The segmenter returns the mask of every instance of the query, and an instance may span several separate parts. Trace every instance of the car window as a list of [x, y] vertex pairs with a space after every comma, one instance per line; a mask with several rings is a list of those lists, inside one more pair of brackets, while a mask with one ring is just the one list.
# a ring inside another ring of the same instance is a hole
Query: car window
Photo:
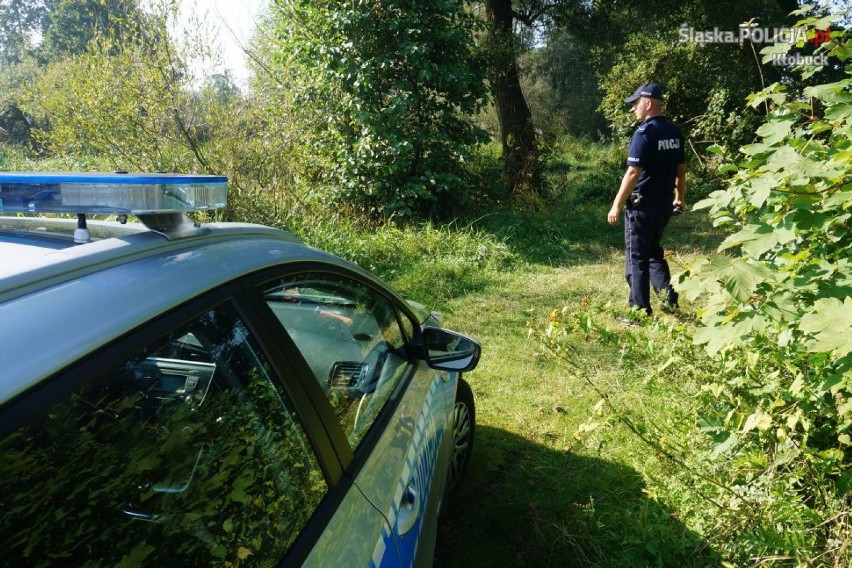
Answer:
[[406, 355], [406, 336], [401, 330], [394, 305], [379, 293], [359, 283], [340, 276], [325, 274], [302, 274], [263, 285], [262, 292], [265, 300], [296, 345], [326, 394], [353, 449], [359, 445], [411, 366]]
[[58, 563], [72, 565], [155, 565], [274, 564], [283, 558], [328, 489], [311, 447], [289, 401], [269, 378], [269, 367], [239, 317], [227, 303], [198, 316], [183, 327], [91, 378], [66, 398], [50, 407], [47, 412], [0, 440], [0, 545], [6, 561], [19, 564]]

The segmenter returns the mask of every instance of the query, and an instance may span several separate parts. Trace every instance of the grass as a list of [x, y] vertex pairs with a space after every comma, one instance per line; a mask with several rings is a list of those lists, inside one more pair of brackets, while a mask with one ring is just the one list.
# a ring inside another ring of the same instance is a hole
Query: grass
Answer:
[[[623, 425], [594, 413], [600, 397], [590, 386], [590, 382], [620, 404], [654, 417], [665, 416], [660, 428], [673, 427], [683, 416], [684, 386], [667, 384], [664, 373], [646, 373], [640, 357], [624, 355], [631, 349], [664, 349], [665, 336], [656, 328], [681, 322], [666, 314], [637, 329], [624, 329], [614, 318], [625, 310], [627, 290], [623, 275], [623, 227], [612, 228], [605, 222], [616, 165], [595, 149], [576, 158], [560, 195], [554, 195], [548, 211], [501, 211], [449, 225], [359, 225], [343, 214], [333, 224], [303, 222], [308, 216], [292, 216], [284, 222], [310, 244], [332, 251], [373, 271], [399, 291], [443, 313], [445, 326], [476, 336], [483, 343], [483, 357], [477, 370], [467, 376], [476, 398], [478, 431], [468, 479], [440, 529], [436, 566], [713, 566], [721, 562], [712, 549], [693, 529], [691, 519], [660, 495], [671, 474], [657, 455]], [[540, 343], [528, 337], [529, 328], [543, 325], [551, 311], [562, 308], [593, 315], [614, 337], [608, 341], [592, 336], [578, 346], [575, 359], [569, 363], [550, 356]], [[700, 214], [690, 213], [673, 221], [666, 235], [672, 269], [676, 273], [716, 247], [722, 238]], [[550, 167], [551, 177], [565, 174], [563, 167]], [[598, 420], [600, 426], [578, 436]]]
[[[620, 403], [676, 421], [683, 387], [666, 383], [664, 374], [644, 372], [640, 358], [623, 356], [628, 345], [660, 344], [666, 337], [655, 328], [681, 322], [666, 314], [638, 329], [624, 329], [614, 318], [626, 309], [622, 227], [609, 227], [604, 219], [609, 206], [601, 202], [580, 205], [568, 199], [548, 213], [497, 212], [464, 224], [363, 227], [338, 223], [334, 230], [301, 227], [296, 231], [311, 244], [327, 248], [374, 271], [403, 294], [442, 312], [446, 326], [478, 337], [485, 349], [478, 369], [468, 375], [477, 404], [478, 432], [470, 472], [460, 497], [442, 523], [436, 561], [438, 566], [706, 566], [720, 563], [710, 547], [658, 493], [669, 472], [660, 472], [660, 460], [622, 425], [610, 421], [578, 439], [577, 432], [590, 421], [600, 397], [589, 385], [589, 380]], [[571, 364], [548, 355], [541, 344], [528, 337], [528, 329], [546, 322], [549, 312], [567, 306], [569, 311], [589, 313], [616, 336], [611, 342], [592, 337], [578, 347], [577, 359]], [[721, 239], [701, 216], [692, 212], [673, 221], [666, 236], [673, 272], [684, 268], [715, 247]]]
[[[662, 428], [683, 419], [685, 386], [668, 384], [664, 373], [642, 368], [641, 349], [666, 349], [660, 327], [681, 322], [664, 314], [636, 329], [624, 329], [614, 318], [626, 309], [622, 227], [608, 227], [605, 217], [620, 167], [612, 149], [573, 142], [554, 153], [549, 164], [550, 186], [556, 189], [544, 211], [499, 211], [447, 225], [365, 224], [342, 212], [331, 216], [297, 195], [242, 194], [225, 218], [287, 227], [310, 244], [332, 251], [374, 272], [402, 293], [444, 313], [444, 325], [480, 338], [484, 354], [477, 370], [467, 375], [476, 399], [478, 432], [468, 478], [440, 528], [436, 566], [714, 566], [720, 562], [680, 503], [669, 503], [664, 489], [672, 474], [654, 452], [621, 424], [597, 413], [601, 398], [592, 385], [635, 413], [664, 418]], [[576, 345], [571, 362], [556, 358], [528, 334], [529, 327], [542, 327], [551, 312], [566, 307], [569, 313], [590, 314], [610, 336], [588, 335]], [[722, 241], [701, 215], [690, 213], [673, 221], [666, 236], [673, 271], [682, 270]], [[16, 165], [23, 157], [6, 154], [3, 163]]]
[[[438, 566], [630, 566], [655, 565], [699, 566], [719, 563], [707, 545], [661, 502], [651, 496], [646, 469], [654, 467], [645, 455], [650, 451], [622, 426], [614, 425], [579, 441], [575, 434], [593, 413], [600, 398], [588, 385], [587, 378], [618, 400], [644, 405], [652, 412], [671, 402], [681, 391], [660, 381], [648, 382], [636, 379], [642, 373], [620, 357], [627, 332], [653, 336], [653, 328], [626, 331], [613, 319], [627, 299], [619, 231], [605, 226], [606, 207], [589, 208], [577, 224], [561, 227], [554, 221], [544, 221], [538, 231], [512, 230], [506, 242], [522, 259], [512, 269], [494, 277], [490, 285], [472, 294], [455, 296], [437, 307], [444, 312], [447, 326], [476, 335], [483, 343], [485, 353], [478, 369], [467, 376], [476, 397], [479, 429], [468, 482], [440, 534]], [[541, 345], [527, 337], [528, 327], [546, 320], [548, 312], [567, 306], [570, 311], [595, 311], [603, 324], [622, 338], [613, 344], [591, 341], [580, 347], [578, 368], [546, 355]], [[672, 226], [667, 236], [670, 243], [678, 243], [673, 256], [686, 266], [715, 240], [697, 227], [702, 221], [685, 217]], [[677, 324], [669, 315], [662, 319]]]

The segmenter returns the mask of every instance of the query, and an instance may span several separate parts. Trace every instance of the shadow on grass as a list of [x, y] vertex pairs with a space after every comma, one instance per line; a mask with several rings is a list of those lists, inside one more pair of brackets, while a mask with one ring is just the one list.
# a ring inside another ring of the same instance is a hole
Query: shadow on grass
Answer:
[[[556, 211], [538, 213], [500, 212], [481, 218], [473, 223], [475, 227], [491, 234], [508, 246], [511, 251], [526, 262], [554, 266], [567, 266], [605, 261], [609, 260], [614, 250], [620, 251], [624, 249], [624, 237], [623, 218], [617, 227], [609, 226], [605, 218], [610, 206], [592, 202], [572, 208], [561, 207]], [[698, 252], [709, 253], [715, 250], [726, 236], [718, 229], [714, 228], [704, 212], [688, 212], [672, 219], [663, 238], [663, 247], [680, 252]]]
[[564, 567], [673, 566], [684, 567], [719, 566], [720, 560], [699, 537], [673, 518], [667, 510], [644, 493], [643, 481], [637, 472], [620, 464], [551, 449], [499, 429], [480, 426], [468, 477], [457, 500], [443, 518], [439, 530], [435, 565], [440, 567], [501, 566], [555, 566]]

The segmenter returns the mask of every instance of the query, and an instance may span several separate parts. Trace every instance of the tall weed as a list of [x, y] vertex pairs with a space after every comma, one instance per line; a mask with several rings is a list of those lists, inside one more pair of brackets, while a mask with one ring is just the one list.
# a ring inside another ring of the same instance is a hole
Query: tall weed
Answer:
[[581, 138], [566, 137], [555, 140], [548, 149], [545, 174], [553, 199], [565, 204], [576, 205], [583, 203], [604, 203], [611, 201], [617, 191], [620, 180], [623, 174], [626, 155], [626, 148], [617, 143], [606, 145]]
[[504, 242], [488, 232], [455, 222], [448, 224], [439, 224], [429, 221], [416, 222], [404, 220], [375, 221], [358, 215], [357, 211], [324, 200], [322, 195], [303, 190], [288, 190], [269, 187], [263, 190], [232, 192], [226, 215], [227, 220], [259, 223], [288, 230], [308, 244], [336, 254], [375, 274], [411, 298], [432, 305], [482, 288], [490, 282], [494, 274], [512, 265], [517, 260]]
[[[852, 469], [852, 333], [850, 209], [850, 129], [852, 109], [847, 66], [843, 80], [814, 81], [815, 69], [806, 70], [801, 82], [776, 83], [749, 97], [750, 106], [768, 108], [767, 122], [756, 131], [760, 141], [744, 147], [740, 155], [727, 158], [718, 173], [734, 176], [695, 207], [709, 209], [713, 224], [731, 231], [716, 253], [689, 268], [679, 283], [683, 298], [703, 302], [698, 311], [700, 325], [661, 329], [650, 319], [641, 331], [612, 332], [596, 322], [594, 313], [554, 312], [535, 332], [571, 368], [588, 368], [590, 363], [576, 358], [578, 340], [611, 344], [618, 351], [626, 381], [639, 379], [634, 370], [664, 369], [668, 380], [681, 389], [683, 401], [662, 407], [650, 400], [638, 404], [604, 388], [596, 388], [602, 402], [596, 411], [629, 430], [650, 449], [659, 464], [650, 470], [658, 482], [655, 490], [718, 548], [732, 565], [768, 564], [852, 566]], [[832, 30], [831, 40], [818, 49], [834, 61], [849, 62], [848, 30]], [[582, 439], [594, 440], [607, 422], [594, 415], [577, 430]], [[824, 29], [829, 20], [806, 17], [798, 25]], [[765, 61], [791, 46], [781, 44], [763, 49]], [[663, 342], [655, 342], [647, 327], [666, 333]], [[670, 422], [671, 413], [693, 419]]]
[[[777, 371], [780, 361], [765, 361], [750, 353], [729, 351], [722, 357], [711, 357], [695, 343], [693, 326], [666, 319], [643, 319], [637, 328], [610, 328], [602, 315], [612, 311], [607, 305], [592, 305], [580, 310], [565, 308], [553, 311], [545, 322], [533, 322], [530, 332], [601, 398], [575, 432], [575, 438], [589, 448], [608, 444], [616, 429], [625, 429], [646, 449], [635, 453], [633, 466], [640, 470], [649, 484], [648, 494], [672, 508], [674, 514], [691, 529], [704, 536], [731, 566], [764, 563], [846, 566], [852, 560], [849, 479], [844, 473], [844, 453], [838, 449], [814, 450], [773, 425], [772, 404], [767, 403], [765, 413], [753, 414], [743, 395], [768, 397], [783, 379]], [[603, 364], [618, 365], [622, 390], [597, 379], [594, 369]], [[823, 431], [811, 426], [811, 436], [831, 436], [830, 424], [822, 424]], [[609, 346], [609, 356], [597, 351], [590, 357], [589, 344]], [[787, 403], [776, 400], [778, 410], [783, 411]]]

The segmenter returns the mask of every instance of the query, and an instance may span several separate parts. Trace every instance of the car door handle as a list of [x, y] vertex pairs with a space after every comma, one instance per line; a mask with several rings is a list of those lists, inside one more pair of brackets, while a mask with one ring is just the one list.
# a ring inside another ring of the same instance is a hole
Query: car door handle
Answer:
[[411, 530], [415, 525], [419, 517], [420, 507], [420, 497], [413, 479], [404, 490], [399, 503], [397, 521], [397, 535], [402, 536]]

